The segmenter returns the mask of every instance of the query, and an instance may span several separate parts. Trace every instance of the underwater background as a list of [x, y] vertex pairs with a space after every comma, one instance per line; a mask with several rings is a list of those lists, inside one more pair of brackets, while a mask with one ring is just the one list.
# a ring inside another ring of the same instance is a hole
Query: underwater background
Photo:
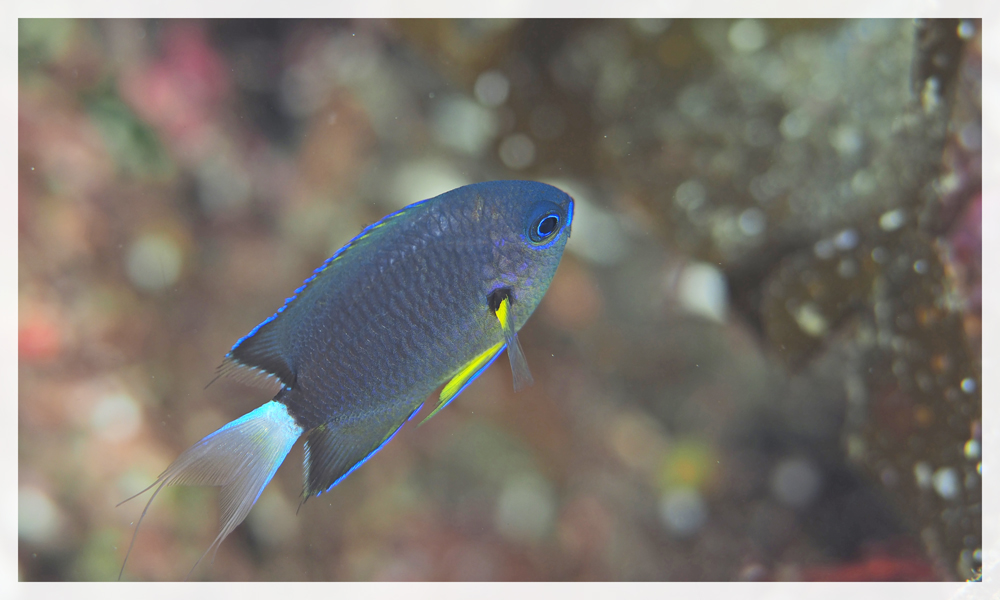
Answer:
[[[146, 497], [114, 507], [149, 484], [184, 448], [270, 398], [267, 392], [222, 379], [205, 389], [231, 345], [277, 308], [319, 264], [364, 227], [402, 206], [471, 182], [528, 178], [555, 184], [577, 200], [572, 237], [548, 294], [520, 336], [536, 385], [515, 395], [503, 357], [425, 427], [406, 426], [391, 443], [336, 488], [296, 509], [302, 484], [300, 444], [246, 519], [193, 577], [207, 580], [966, 580], [981, 566], [981, 23], [976, 20], [349, 20], [20, 20], [18, 27], [18, 551], [20, 580], [114, 580]], [[149, 511], [125, 572], [125, 580], [180, 580], [218, 532], [218, 503], [213, 489], [168, 488]]]

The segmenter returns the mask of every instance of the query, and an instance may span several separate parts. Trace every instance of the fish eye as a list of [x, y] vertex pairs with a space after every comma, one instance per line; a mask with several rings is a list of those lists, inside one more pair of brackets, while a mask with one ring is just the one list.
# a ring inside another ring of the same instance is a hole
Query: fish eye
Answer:
[[533, 241], [538, 242], [542, 241], [556, 231], [558, 227], [560, 219], [559, 215], [555, 213], [549, 213], [540, 218], [531, 229], [530, 233]]

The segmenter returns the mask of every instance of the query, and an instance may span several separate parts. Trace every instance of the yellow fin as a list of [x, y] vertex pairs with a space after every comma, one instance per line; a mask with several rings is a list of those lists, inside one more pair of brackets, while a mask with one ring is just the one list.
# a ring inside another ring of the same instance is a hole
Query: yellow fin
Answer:
[[425, 418], [421, 421], [420, 426], [425, 423], [455, 398], [477, 377], [492, 363], [504, 348], [505, 342], [499, 342], [462, 367], [458, 372], [444, 387], [441, 392], [439, 405]]
[[524, 354], [518, 341], [514, 318], [511, 309], [509, 295], [500, 302], [495, 314], [499, 321], [504, 334], [508, 357], [512, 371], [514, 392], [518, 392], [533, 384], [533, 379]]

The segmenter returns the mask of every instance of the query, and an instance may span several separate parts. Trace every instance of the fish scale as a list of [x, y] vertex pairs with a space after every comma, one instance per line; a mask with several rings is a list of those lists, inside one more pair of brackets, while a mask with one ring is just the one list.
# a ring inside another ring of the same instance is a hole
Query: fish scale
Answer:
[[527, 181], [501, 181], [470, 185], [409, 206], [368, 227], [318, 268], [280, 308], [232, 346], [219, 372], [247, 381], [278, 380], [282, 388], [270, 402], [217, 430], [181, 454], [148, 489], [155, 487], [150, 503], [163, 486], [191, 482], [221, 486], [223, 526], [206, 553], [216, 547], [243, 520], [298, 438], [305, 436], [303, 500], [328, 491], [382, 448], [420, 409], [432, 390], [446, 383], [429, 418], [455, 398], [506, 348], [514, 377], [515, 391], [532, 381], [516, 333], [538, 305], [556, 271], [570, 233], [573, 199], [553, 186]]

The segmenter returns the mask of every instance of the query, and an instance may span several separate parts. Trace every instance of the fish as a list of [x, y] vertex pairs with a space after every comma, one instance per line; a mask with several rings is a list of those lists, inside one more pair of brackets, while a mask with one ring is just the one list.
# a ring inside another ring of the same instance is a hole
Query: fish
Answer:
[[125, 502], [155, 488], [136, 526], [119, 575], [120, 580], [140, 526], [156, 495], [167, 485], [220, 486], [221, 530], [190, 572], [243, 521], [296, 442], [305, 437], [302, 502], [329, 491], [383, 448], [422, 408], [433, 392], [441, 386], [436, 407], [421, 421], [422, 425], [455, 399], [506, 350], [516, 392], [534, 381], [517, 335], [540, 302], [556, 272], [572, 229], [574, 200], [552, 185], [531, 181], [503, 180], [466, 185], [400, 209], [372, 224], [321, 264], [277, 311], [237, 341], [226, 355], [217, 373], [250, 384], [273, 385], [279, 389], [271, 401], [219, 428], [179, 455], [152, 484]]

